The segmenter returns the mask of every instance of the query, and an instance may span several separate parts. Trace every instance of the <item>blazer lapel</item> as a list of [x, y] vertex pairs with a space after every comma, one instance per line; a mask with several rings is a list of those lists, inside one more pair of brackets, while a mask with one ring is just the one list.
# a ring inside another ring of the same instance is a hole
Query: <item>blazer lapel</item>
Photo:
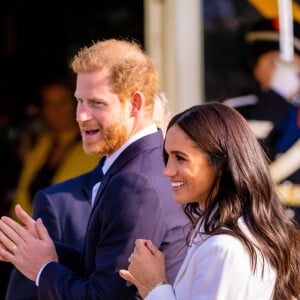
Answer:
[[88, 173], [82, 176], [85, 176], [85, 182], [83, 182], [82, 187], [83, 192], [86, 196], [90, 203], [91, 203], [91, 200], [93, 187], [98, 181], [99, 183], [99, 177], [101, 176], [102, 172], [102, 163], [103, 157], [99, 162], [95, 168]]
[[91, 214], [93, 213], [98, 202], [102, 195], [105, 188], [111, 177], [120, 171], [123, 167], [125, 165], [131, 160], [145, 151], [150, 150], [154, 148], [160, 147], [162, 150], [163, 142], [163, 137], [160, 128], [157, 133], [150, 134], [138, 140], [131, 144], [122, 152], [103, 177], [103, 178], [95, 199]]

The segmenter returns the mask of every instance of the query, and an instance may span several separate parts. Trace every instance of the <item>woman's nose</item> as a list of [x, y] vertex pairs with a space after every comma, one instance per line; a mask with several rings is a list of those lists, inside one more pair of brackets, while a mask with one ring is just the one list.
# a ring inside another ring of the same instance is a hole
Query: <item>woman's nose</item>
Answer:
[[167, 177], [171, 177], [175, 175], [176, 174], [176, 170], [175, 170], [174, 165], [173, 167], [169, 160], [168, 159], [168, 163], [167, 161], [164, 171], [163, 169], [163, 175]]

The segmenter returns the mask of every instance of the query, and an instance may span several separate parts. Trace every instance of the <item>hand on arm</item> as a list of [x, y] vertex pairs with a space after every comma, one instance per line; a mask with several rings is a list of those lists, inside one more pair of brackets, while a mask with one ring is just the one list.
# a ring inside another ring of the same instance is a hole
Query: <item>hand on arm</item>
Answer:
[[135, 245], [136, 245], [132, 254], [130, 258], [130, 264], [128, 270], [120, 270], [119, 275], [124, 279], [130, 282], [136, 286], [142, 298], [145, 298], [149, 292], [159, 284], [163, 282], [166, 283], [166, 274], [165, 267], [164, 254], [155, 247], [150, 240], [137, 239]]
[[0, 221], [0, 256], [2, 260], [10, 262], [21, 272], [27, 277], [32, 280], [35, 280], [39, 271], [43, 265], [49, 262], [58, 262], [58, 258], [56, 252], [54, 244], [40, 218], [36, 221], [30, 218], [21, 207], [16, 207], [17, 216], [24, 222], [25, 226], [23, 226], [8, 217], [2, 217]]

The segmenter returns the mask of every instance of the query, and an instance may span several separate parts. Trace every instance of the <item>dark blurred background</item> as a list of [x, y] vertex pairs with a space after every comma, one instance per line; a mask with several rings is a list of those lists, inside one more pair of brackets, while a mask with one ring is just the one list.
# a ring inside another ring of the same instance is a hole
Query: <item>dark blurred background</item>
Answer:
[[94, 40], [112, 37], [133, 37], [143, 43], [143, 1], [137, 0], [124, 1], [119, 0], [101, 1], [86, 1], [82, 2], [72, 1], [53, 1], [20, 1], [2, 2], [1, 13], [1, 26], [0, 65], [1, 71], [0, 80], [1, 110], [9, 109], [12, 104], [15, 109], [14, 114], [21, 113], [25, 105], [34, 101], [36, 88], [45, 77], [67, 70], [70, 59], [82, 45], [89, 44]]

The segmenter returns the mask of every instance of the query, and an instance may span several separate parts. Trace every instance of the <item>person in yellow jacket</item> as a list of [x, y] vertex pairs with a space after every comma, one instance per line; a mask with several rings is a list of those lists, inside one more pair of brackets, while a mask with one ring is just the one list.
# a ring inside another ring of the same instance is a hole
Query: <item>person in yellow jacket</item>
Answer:
[[53, 184], [61, 182], [89, 171], [95, 167], [99, 161], [99, 156], [86, 155], [82, 147], [82, 143], [80, 133], [75, 119], [76, 103], [73, 95], [74, 91], [72, 81], [67, 78], [56, 78], [55, 80], [47, 81], [40, 89], [42, 123], [44, 124], [44, 128], [39, 135], [35, 144], [24, 156], [24, 161], [22, 170], [21, 170], [14, 200], [11, 211], [12, 216], [15, 217], [14, 212], [14, 208], [16, 204], [21, 204], [24, 209], [30, 214], [32, 214], [32, 202], [35, 192], [40, 189]]

